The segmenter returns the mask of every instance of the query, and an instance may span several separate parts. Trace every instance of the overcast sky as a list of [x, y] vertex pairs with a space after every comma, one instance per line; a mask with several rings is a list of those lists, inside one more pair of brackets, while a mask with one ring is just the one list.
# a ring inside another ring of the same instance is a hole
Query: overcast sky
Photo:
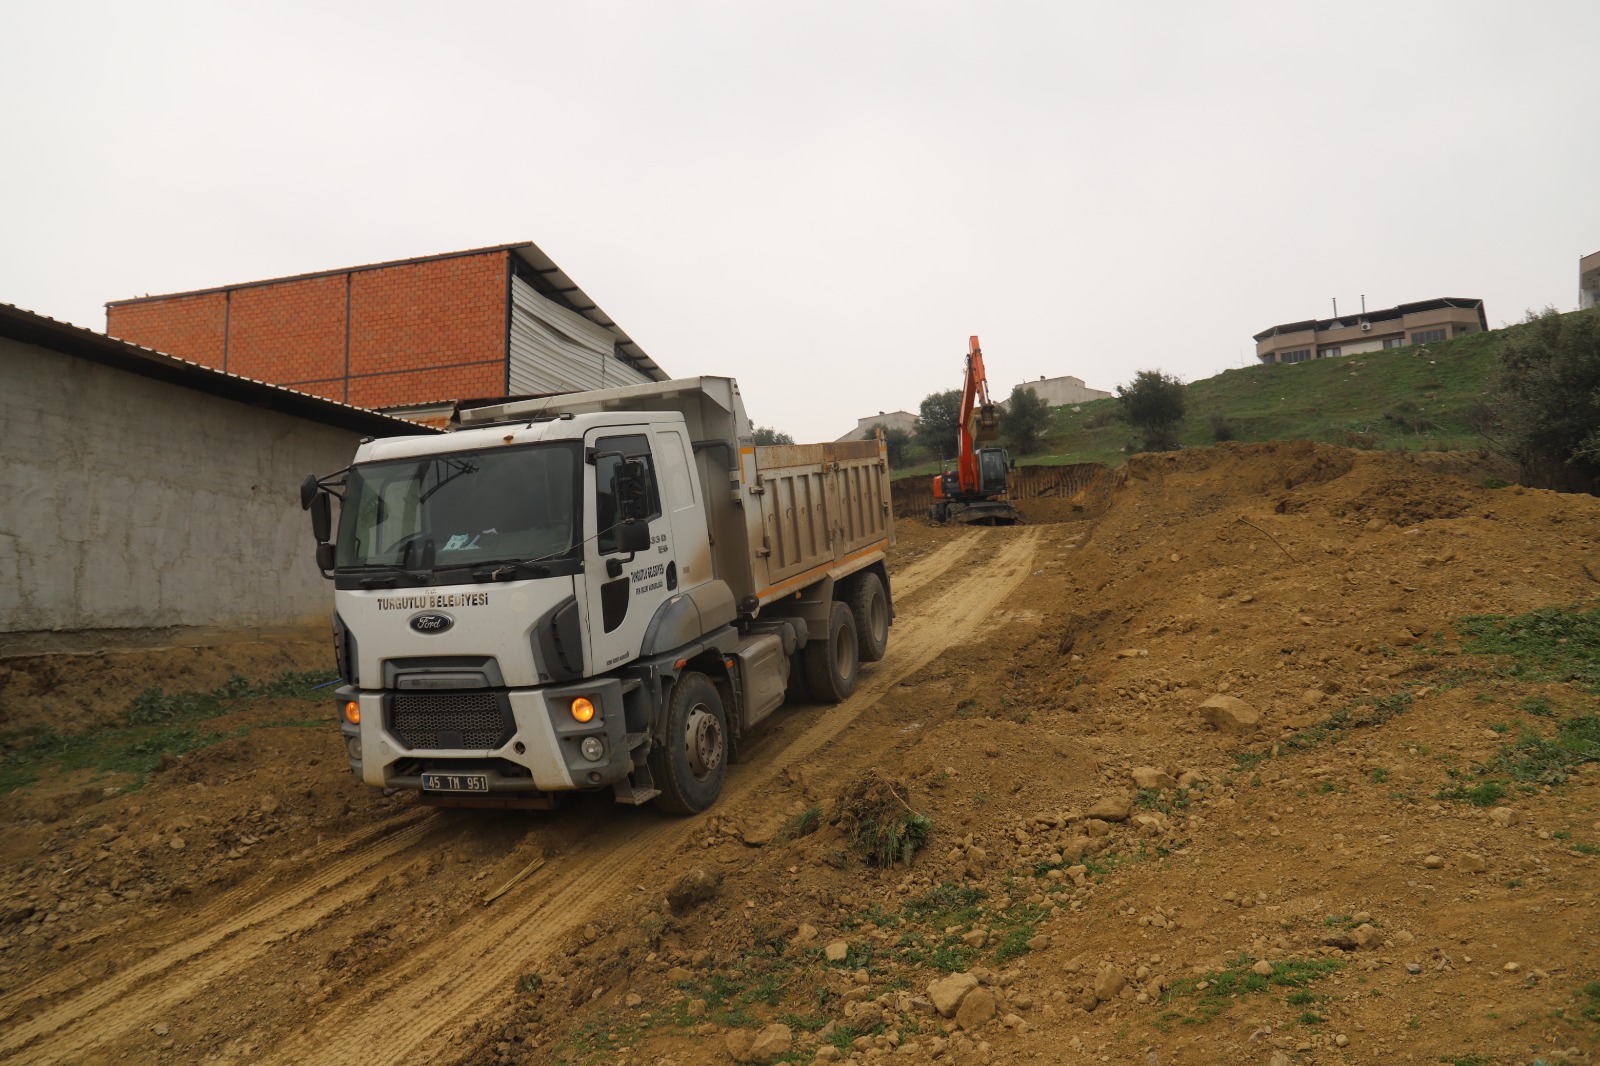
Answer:
[[959, 386], [968, 334], [980, 335], [995, 394], [1025, 379], [1070, 374], [1107, 391], [1148, 367], [1196, 380], [1253, 361], [1251, 334], [1274, 324], [1348, 310], [1444, 296], [1483, 297], [1491, 326], [1519, 320], [1528, 308], [1576, 306], [1578, 257], [1600, 249], [1600, 2], [1339, 3], [560, 3], [10, 3], [0, 83], [0, 301], [103, 330], [104, 301], [526, 240], [539, 244], [672, 375], [736, 375], [753, 418], [804, 439], [832, 439], [877, 410], [916, 409], [926, 393]]

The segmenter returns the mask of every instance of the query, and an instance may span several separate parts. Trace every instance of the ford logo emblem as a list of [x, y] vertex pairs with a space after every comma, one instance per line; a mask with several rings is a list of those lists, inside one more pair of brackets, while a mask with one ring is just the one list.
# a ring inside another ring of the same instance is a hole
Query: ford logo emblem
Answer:
[[454, 620], [450, 615], [439, 612], [426, 612], [413, 616], [409, 622], [410, 628], [419, 633], [427, 634], [444, 632], [453, 626]]

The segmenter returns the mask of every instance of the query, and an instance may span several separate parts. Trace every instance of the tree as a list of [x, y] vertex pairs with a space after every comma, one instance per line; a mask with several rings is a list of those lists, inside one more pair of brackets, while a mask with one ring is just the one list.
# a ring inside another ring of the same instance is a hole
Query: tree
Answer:
[[791, 435], [777, 431], [770, 427], [755, 427], [753, 431], [753, 443], [758, 446], [777, 445], [791, 445], [795, 443]]
[[1179, 377], [1152, 370], [1138, 371], [1130, 385], [1116, 387], [1120, 420], [1145, 434], [1145, 450], [1154, 451], [1174, 450], [1178, 447], [1177, 429], [1185, 414], [1186, 389]]
[[1007, 443], [1020, 454], [1029, 454], [1038, 450], [1042, 436], [1050, 421], [1049, 408], [1032, 387], [1019, 385], [1013, 389], [1007, 404], [1000, 416], [1000, 430]]
[[888, 427], [880, 423], [875, 425], [863, 435], [863, 439], [875, 439], [878, 432], [883, 432], [888, 454], [888, 460], [891, 468], [902, 466], [912, 442], [912, 435], [903, 429]]
[[958, 446], [958, 435], [960, 424], [960, 389], [930, 394], [925, 397], [919, 408], [919, 420], [916, 432], [917, 441], [935, 458], [941, 460], [955, 457]]
[[1525, 484], [1600, 494], [1600, 309], [1562, 315], [1552, 307], [1540, 313], [1530, 313], [1522, 326], [1510, 335], [1502, 351], [1498, 379], [1499, 417], [1503, 433], [1503, 449], [1519, 464]]

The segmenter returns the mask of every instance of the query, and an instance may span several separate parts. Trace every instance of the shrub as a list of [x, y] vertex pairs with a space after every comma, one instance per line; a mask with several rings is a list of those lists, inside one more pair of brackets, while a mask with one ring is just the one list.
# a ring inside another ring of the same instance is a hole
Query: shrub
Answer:
[[1049, 421], [1049, 409], [1033, 388], [1019, 385], [1013, 389], [1006, 407], [1001, 414], [1001, 432], [1010, 446], [1022, 455], [1038, 450], [1040, 439]]
[[906, 791], [902, 783], [889, 780], [874, 769], [869, 771], [853, 783], [840, 798], [833, 821], [843, 829], [851, 842], [868, 862], [883, 867], [910, 864], [915, 853], [925, 844], [932, 829], [931, 819], [911, 808], [902, 795]]
[[1178, 377], [1153, 370], [1138, 371], [1130, 385], [1116, 387], [1120, 420], [1145, 434], [1144, 448], [1150, 451], [1175, 450], [1178, 446], [1177, 431], [1185, 414], [1186, 404], [1186, 388]]
[[1420, 407], [1413, 400], [1402, 400], [1383, 415], [1384, 420], [1403, 430], [1418, 433], [1430, 431], [1437, 429], [1437, 424], [1427, 417]]
[[1523, 481], [1534, 486], [1600, 493], [1600, 308], [1562, 315], [1553, 308], [1529, 315], [1523, 327], [1506, 340], [1498, 376], [1498, 392], [1504, 428], [1503, 450], [1520, 465]]

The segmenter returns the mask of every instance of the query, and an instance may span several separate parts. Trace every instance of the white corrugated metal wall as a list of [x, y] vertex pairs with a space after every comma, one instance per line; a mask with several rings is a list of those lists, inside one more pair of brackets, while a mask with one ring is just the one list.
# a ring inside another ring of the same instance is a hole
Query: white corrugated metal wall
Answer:
[[643, 383], [652, 380], [614, 356], [615, 337], [604, 328], [542, 296], [520, 278], [513, 278], [510, 335], [509, 393], [514, 394], [538, 394], [569, 391], [583, 391]]

